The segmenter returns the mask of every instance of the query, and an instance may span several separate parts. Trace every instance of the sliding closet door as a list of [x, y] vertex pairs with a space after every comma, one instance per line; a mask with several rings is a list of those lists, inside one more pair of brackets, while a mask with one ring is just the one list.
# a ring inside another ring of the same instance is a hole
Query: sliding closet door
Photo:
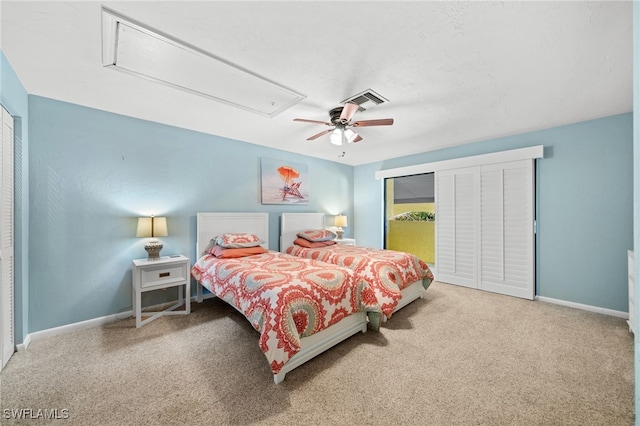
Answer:
[[436, 256], [437, 280], [474, 288], [478, 288], [477, 271], [478, 247], [478, 235], [479, 218], [477, 214], [479, 206], [479, 181], [478, 177], [479, 169], [475, 167], [450, 170], [438, 171], [435, 175], [436, 209]]
[[533, 160], [523, 160], [514, 162], [483, 166], [480, 169], [481, 192], [480, 231], [480, 272], [479, 289], [530, 299], [534, 298], [534, 232], [533, 228], [534, 208], [533, 177]]
[[441, 171], [436, 171], [436, 257], [437, 277], [439, 281], [530, 299], [534, 298], [534, 239], [533, 220], [534, 214], [533, 159]]
[[13, 146], [14, 142], [13, 131], [13, 118], [4, 108], [0, 108], [0, 113], [2, 120], [2, 128], [0, 144], [0, 177], [1, 181], [0, 204], [0, 271], [1, 277], [0, 300], [0, 313], [1, 323], [0, 328], [1, 362], [0, 369], [5, 366], [14, 351], [14, 319], [13, 302], [14, 276], [13, 272], [14, 258], [13, 229], [13, 213], [14, 203], [13, 198], [14, 174], [13, 169], [14, 157]]

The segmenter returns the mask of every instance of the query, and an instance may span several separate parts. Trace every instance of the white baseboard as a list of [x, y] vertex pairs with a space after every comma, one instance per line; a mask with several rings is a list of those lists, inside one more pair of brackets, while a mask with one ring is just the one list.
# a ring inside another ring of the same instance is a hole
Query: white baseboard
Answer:
[[[134, 316], [133, 310], [129, 310], [123, 312], [79, 322], [52, 328], [27, 334], [23, 342], [16, 345], [17, 351], [26, 351], [31, 342], [54, 336], [81, 330], [98, 327]], [[152, 306], [145, 306], [145, 309], [151, 310], [162, 309], [166, 303]], [[208, 299], [216, 296], [210, 293], [203, 296], [203, 299]], [[191, 302], [196, 304], [196, 296], [191, 296]], [[170, 304], [175, 302], [166, 302]]]
[[572, 302], [556, 299], [540, 296], [535, 296], [535, 300], [565, 306], [588, 311], [606, 315], [626, 319], [630, 318], [628, 312], [619, 311], [588, 305]]
[[26, 351], [31, 342], [54, 336], [81, 330], [97, 327], [130, 317], [133, 315], [133, 310], [128, 311], [74, 323], [30, 333], [25, 338], [23, 343], [17, 345], [17, 351]]
[[16, 345], [16, 350], [20, 352], [21, 351], [26, 351], [30, 343], [31, 339], [31, 335], [29, 334], [25, 337], [24, 342]]

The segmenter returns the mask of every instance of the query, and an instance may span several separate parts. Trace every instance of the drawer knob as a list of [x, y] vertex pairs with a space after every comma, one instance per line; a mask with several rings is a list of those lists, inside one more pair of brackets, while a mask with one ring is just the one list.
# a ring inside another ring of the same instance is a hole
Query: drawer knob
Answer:
[[170, 276], [170, 272], [161, 272], [163, 273], [159, 273], [159, 278], [163, 278], [168, 277]]

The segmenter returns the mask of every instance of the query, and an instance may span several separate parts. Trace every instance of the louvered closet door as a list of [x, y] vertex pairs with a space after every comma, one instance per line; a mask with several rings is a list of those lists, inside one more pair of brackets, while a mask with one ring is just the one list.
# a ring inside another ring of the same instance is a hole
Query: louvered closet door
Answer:
[[2, 351], [1, 355], [2, 359], [1, 367], [5, 366], [14, 351], [14, 312], [13, 308], [14, 290], [14, 256], [13, 213], [14, 205], [13, 198], [14, 176], [13, 172], [14, 154], [13, 147], [14, 143], [13, 124], [13, 118], [5, 109], [1, 107], [2, 123], [2, 137], [0, 145], [1, 149], [0, 174], [2, 185], [0, 195], [0, 266], [2, 279], [0, 292], [1, 296], [0, 307], [2, 323], [0, 329]]
[[477, 216], [479, 192], [478, 181], [478, 167], [439, 171], [435, 172], [436, 208], [436, 264], [438, 281], [476, 288], [478, 284], [477, 276], [478, 240], [477, 234], [479, 220]]
[[481, 204], [480, 221], [480, 278], [479, 289], [530, 299], [534, 298], [534, 235], [533, 228], [534, 206], [533, 181], [533, 159], [485, 166], [480, 167]]

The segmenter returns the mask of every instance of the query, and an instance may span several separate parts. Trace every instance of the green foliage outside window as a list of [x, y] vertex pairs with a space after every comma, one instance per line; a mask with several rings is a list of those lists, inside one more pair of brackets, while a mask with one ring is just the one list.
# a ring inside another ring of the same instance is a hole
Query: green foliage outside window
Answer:
[[399, 214], [393, 217], [392, 220], [405, 221], [435, 221], [435, 213], [431, 212], [421, 211], [410, 211], [412, 212], [407, 212]]

